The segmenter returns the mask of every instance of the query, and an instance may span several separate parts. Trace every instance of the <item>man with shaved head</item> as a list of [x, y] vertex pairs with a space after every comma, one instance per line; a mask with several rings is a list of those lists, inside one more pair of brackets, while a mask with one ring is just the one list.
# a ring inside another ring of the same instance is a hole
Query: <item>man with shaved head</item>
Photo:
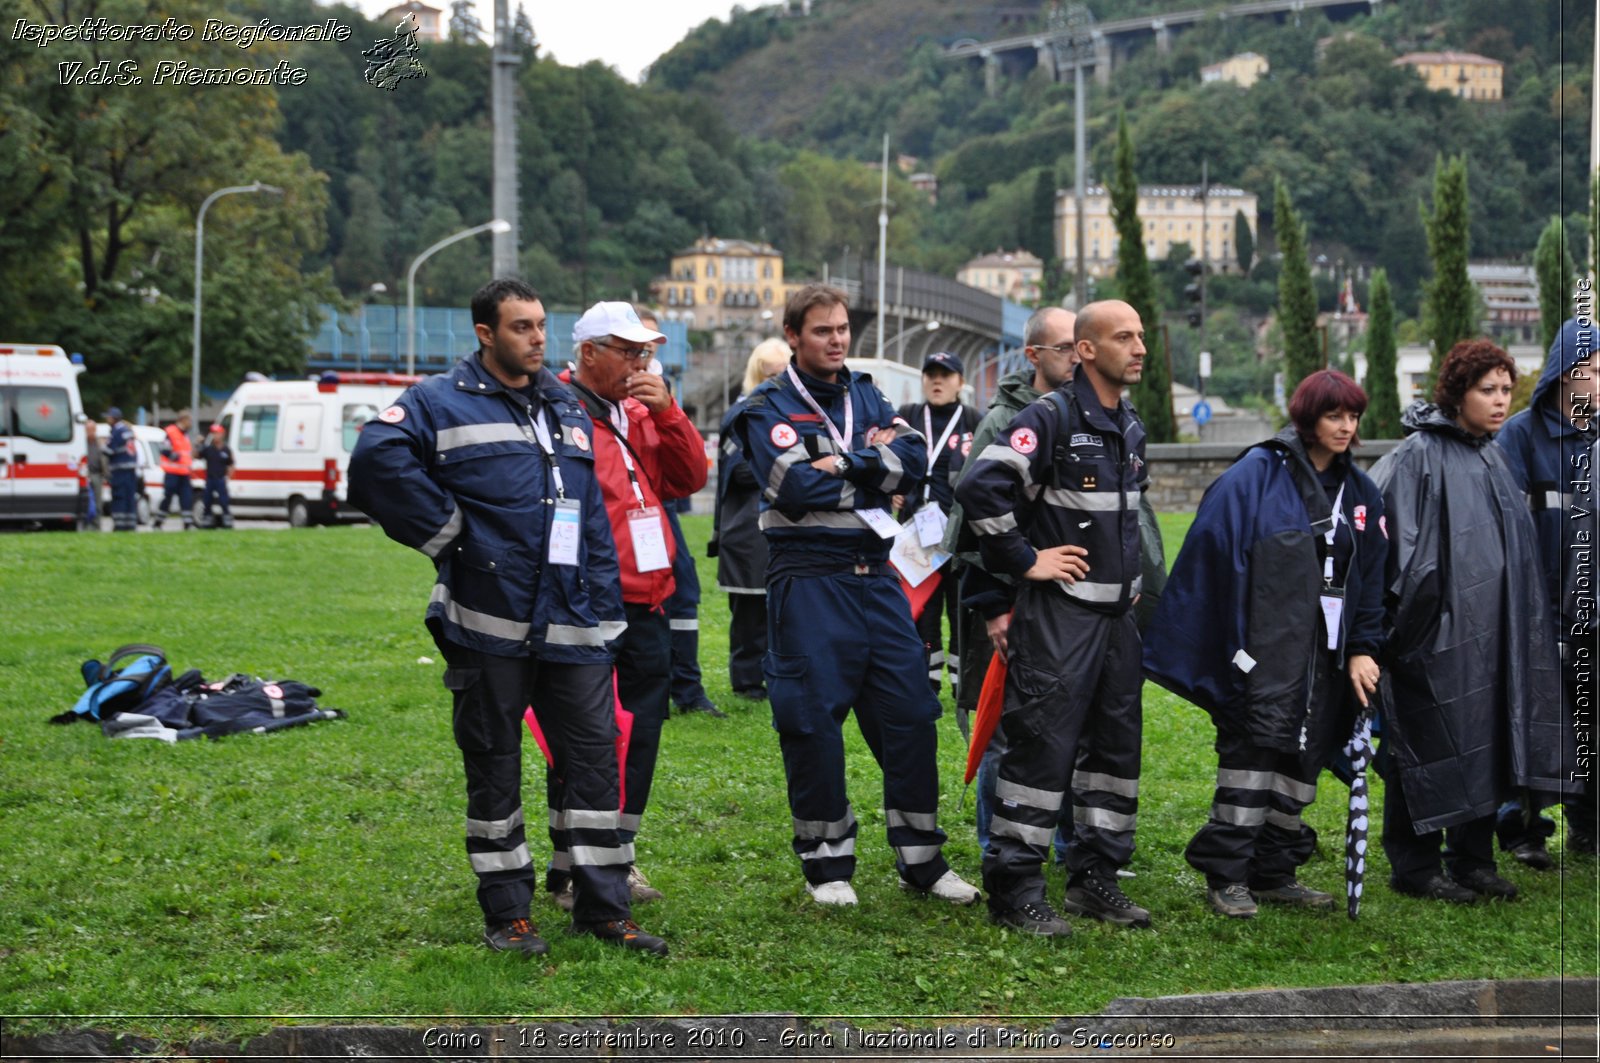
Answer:
[[1075, 323], [1074, 348], [1081, 362], [1071, 379], [1024, 408], [981, 454], [956, 489], [966, 520], [976, 533], [986, 569], [1015, 579], [1018, 589], [1005, 639], [1008, 663], [1004, 707], [996, 736], [1001, 749], [984, 874], [992, 920], [1003, 926], [1042, 936], [1065, 936], [1071, 929], [1047, 900], [1042, 865], [1070, 789], [1074, 832], [1067, 849], [1069, 876], [1065, 910], [1120, 925], [1148, 926], [1151, 914], [1128, 899], [1117, 884], [1117, 871], [1131, 860], [1140, 764], [1141, 712], [1141, 643], [1132, 610], [1141, 592], [1139, 505], [1147, 482], [1144, 427], [1121, 391], [1139, 380], [1146, 351], [1139, 314], [1125, 301], [1101, 301], [1082, 307]]

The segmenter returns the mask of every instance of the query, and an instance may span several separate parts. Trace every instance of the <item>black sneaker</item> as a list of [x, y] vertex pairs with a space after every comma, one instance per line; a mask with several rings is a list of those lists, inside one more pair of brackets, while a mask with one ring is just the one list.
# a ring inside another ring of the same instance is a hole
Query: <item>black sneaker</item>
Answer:
[[1149, 911], [1133, 903], [1121, 890], [1114, 878], [1089, 874], [1067, 889], [1063, 906], [1070, 913], [1094, 918], [1117, 925], [1143, 927], [1150, 927], [1151, 917]]
[[1070, 924], [1060, 917], [1045, 900], [1025, 903], [1015, 908], [998, 911], [990, 910], [990, 919], [997, 925], [1033, 935], [1049, 937], [1065, 937], [1071, 934]]
[[1514, 884], [1502, 878], [1489, 868], [1477, 868], [1464, 874], [1452, 876], [1454, 882], [1485, 898], [1511, 900], [1516, 898], [1518, 891]]
[[662, 938], [644, 932], [631, 919], [597, 923], [575, 923], [568, 929], [570, 934], [591, 936], [626, 949], [643, 951], [662, 956], [668, 955], [668, 945]]
[[1420, 883], [1414, 883], [1399, 879], [1391, 878], [1391, 888], [1404, 895], [1426, 899], [1440, 900], [1458, 904], [1476, 904], [1480, 894], [1455, 882], [1436, 872]]
[[1553, 866], [1552, 859], [1543, 840], [1525, 841], [1513, 847], [1509, 850], [1511, 856], [1521, 864], [1537, 870], [1550, 870]]
[[495, 952], [519, 952], [525, 955], [543, 955], [549, 951], [549, 944], [538, 936], [537, 929], [527, 918], [514, 920], [501, 926], [486, 928], [483, 935], [485, 945]]
[[727, 719], [727, 714], [718, 709], [709, 699], [703, 699], [688, 705], [679, 706], [679, 714], [703, 713], [715, 719]]
[[1258, 911], [1258, 906], [1246, 884], [1241, 882], [1225, 884], [1217, 887], [1208, 887], [1206, 894], [1207, 903], [1215, 912], [1231, 918], [1246, 919], [1255, 917]]
[[748, 688], [741, 688], [734, 691], [735, 695], [741, 698], [754, 701], [765, 701], [768, 697], [768, 693], [764, 687], [752, 687]]

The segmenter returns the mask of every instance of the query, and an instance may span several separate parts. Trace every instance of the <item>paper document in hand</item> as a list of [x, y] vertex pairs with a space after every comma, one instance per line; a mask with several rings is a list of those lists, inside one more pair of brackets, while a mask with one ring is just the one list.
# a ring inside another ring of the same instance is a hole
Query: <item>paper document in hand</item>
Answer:
[[926, 547], [921, 544], [914, 524], [903, 526], [892, 545], [889, 560], [909, 586], [918, 586], [936, 572], [952, 556], [937, 547]]

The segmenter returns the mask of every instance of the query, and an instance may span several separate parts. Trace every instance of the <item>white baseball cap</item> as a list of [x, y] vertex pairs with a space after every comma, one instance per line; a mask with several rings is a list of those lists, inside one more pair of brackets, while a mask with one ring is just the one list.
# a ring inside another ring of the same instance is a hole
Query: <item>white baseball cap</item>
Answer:
[[612, 336], [634, 343], [652, 343], [665, 340], [665, 335], [643, 326], [631, 303], [620, 301], [597, 303], [583, 314], [574, 327], [573, 340], [575, 345], [587, 341]]

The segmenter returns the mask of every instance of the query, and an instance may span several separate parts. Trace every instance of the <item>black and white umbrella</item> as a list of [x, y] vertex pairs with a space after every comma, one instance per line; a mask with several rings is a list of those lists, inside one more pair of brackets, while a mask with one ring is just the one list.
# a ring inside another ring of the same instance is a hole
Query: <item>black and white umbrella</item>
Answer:
[[1370, 714], [1363, 714], [1357, 721], [1354, 733], [1344, 752], [1351, 764], [1350, 792], [1345, 851], [1346, 855], [1345, 871], [1348, 915], [1353, 920], [1357, 918], [1362, 894], [1368, 844], [1369, 806], [1366, 770], [1373, 757]]

